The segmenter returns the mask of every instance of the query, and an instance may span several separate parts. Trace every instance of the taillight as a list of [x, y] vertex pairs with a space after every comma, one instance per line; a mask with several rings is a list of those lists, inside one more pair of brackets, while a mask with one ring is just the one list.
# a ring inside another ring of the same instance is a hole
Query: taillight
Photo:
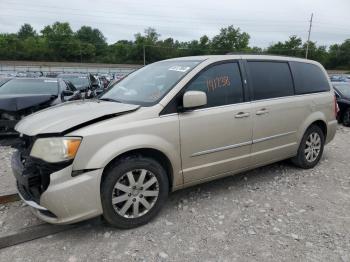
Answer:
[[336, 97], [334, 94], [334, 114], [336, 119], [338, 115], [338, 112], [340, 111], [339, 107], [337, 103]]

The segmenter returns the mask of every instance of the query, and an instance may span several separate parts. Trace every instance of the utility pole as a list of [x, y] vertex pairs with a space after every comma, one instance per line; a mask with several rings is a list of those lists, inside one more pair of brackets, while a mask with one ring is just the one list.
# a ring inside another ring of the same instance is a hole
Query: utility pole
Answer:
[[145, 45], [143, 45], [143, 61], [144, 67], [146, 64], [146, 58]]
[[311, 15], [311, 18], [309, 22], [310, 22], [309, 26], [308, 37], [306, 49], [306, 53], [305, 57], [306, 59], [308, 58], [309, 46], [311, 33], [313, 18], [313, 12]]

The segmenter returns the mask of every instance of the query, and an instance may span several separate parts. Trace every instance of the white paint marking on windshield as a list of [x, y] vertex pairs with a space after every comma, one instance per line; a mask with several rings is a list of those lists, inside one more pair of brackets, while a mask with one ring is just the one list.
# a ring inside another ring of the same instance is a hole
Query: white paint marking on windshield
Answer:
[[190, 68], [191, 67], [177, 66], [173, 66], [168, 69], [168, 70], [172, 71], [185, 72], [189, 70]]

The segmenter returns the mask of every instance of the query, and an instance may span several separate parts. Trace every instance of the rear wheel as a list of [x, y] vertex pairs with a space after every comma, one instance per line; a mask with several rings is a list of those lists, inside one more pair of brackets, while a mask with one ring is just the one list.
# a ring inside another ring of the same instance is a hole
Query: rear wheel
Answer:
[[313, 168], [319, 161], [322, 156], [323, 151], [324, 147], [324, 142], [325, 138], [323, 132], [320, 127], [316, 126], [317, 125], [313, 125], [308, 128], [303, 137], [299, 146], [298, 153], [296, 157], [292, 158], [292, 162], [299, 167], [304, 169]]
[[107, 172], [104, 180], [101, 186], [101, 196], [104, 218], [112, 225], [116, 227], [125, 229], [132, 228], [142, 225], [150, 221], [159, 211], [163, 205], [168, 195], [169, 185], [167, 175], [163, 167], [153, 159], [141, 157], [131, 157], [116, 162]]
[[350, 125], [350, 108], [346, 109], [346, 110], [343, 115], [342, 121], [344, 126], [345, 126], [349, 127]]

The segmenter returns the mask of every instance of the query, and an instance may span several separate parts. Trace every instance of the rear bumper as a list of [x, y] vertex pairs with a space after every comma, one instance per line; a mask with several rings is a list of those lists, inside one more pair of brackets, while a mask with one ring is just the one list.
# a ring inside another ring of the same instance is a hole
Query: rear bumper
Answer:
[[334, 139], [336, 132], [338, 124], [338, 121], [337, 120], [333, 120], [333, 121], [328, 122], [327, 131], [327, 135], [326, 139], [325, 144], [329, 143], [330, 141]]

